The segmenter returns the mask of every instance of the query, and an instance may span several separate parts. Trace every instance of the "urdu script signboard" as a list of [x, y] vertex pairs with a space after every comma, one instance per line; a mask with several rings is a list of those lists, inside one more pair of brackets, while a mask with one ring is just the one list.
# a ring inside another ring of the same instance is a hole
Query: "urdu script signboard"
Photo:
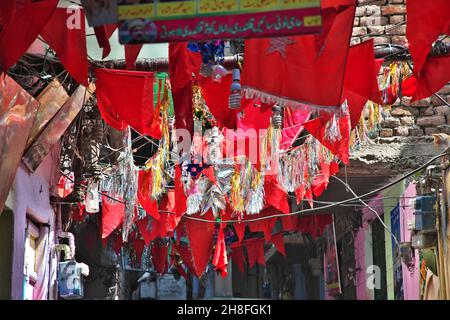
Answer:
[[282, 36], [320, 33], [321, 26], [320, 0], [184, 0], [180, 1], [154, 0], [118, 0], [119, 39], [122, 44], [132, 44], [183, 41], [198, 41], [216, 39], [230, 39], [260, 37]]

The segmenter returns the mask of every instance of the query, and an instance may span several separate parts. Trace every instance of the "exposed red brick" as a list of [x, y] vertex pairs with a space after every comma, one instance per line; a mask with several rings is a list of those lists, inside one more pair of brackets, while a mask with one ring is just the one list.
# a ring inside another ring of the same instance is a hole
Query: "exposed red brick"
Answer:
[[381, 8], [382, 15], [388, 16], [391, 15], [405, 14], [406, 12], [406, 6], [404, 5], [391, 5], [391, 4]]

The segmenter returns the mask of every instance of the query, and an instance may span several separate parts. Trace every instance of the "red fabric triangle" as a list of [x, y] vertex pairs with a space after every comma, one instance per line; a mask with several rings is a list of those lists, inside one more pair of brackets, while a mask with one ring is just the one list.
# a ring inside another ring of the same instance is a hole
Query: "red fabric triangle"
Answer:
[[233, 110], [228, 107], [230, 92], [230, 88], [232, 81], [232, 75], [225, 75], [220, 82], [214, 80], [210, 77], [204, 77], [200, 76], [199, 83], [202, 89], [202, 94], [208, 108], [218, 123], [219, 127], [226, 127], [232, 129], [236, 129], [236, 118], [239, 110]]
[[[57, 8], [40, 34], [43, 38], [55, 52], [70, 75], [80, 84], [86, 87], [88, 86], [88, 66], [86, 42], [85, 17], [83, 9], [77, 9]], [[70, 29], [69, 19], [76, 19], [77, 16], [81, 26]]]
[[238, 236], [239, 242], [242, 242], [244, 238], [245, 233], [245, 229], [246, 225], [244, 222], [239, 222], [241, 223], [233, 223], [233, 226]]
[[99, 47], [102, 48], [102, 59], [104, 59], [110, 54], [111, 48], [110, 44], [109, 39], [115, 31], [117, 29], [117, 25], [115, 24], [106, 24], [108, 25], [104, 25], [98, 26], [93, 28]]
[[151, 170], [146, 171], [144, 170], [140, 170], [138, 176], [138, 190], [137, 194], [139, 202], [149, 216], [150, 214], [154, 219], [159, 220], [160, 218], [158, 207], [158, 202], [152, 199], [150, 195], [150, 188], [152, 181], [152, 174]]
[[141, 264], [142, 259], [142, 255], [145, 245], [145, 244], [144, 240], [135, 238], [133, 241], [133, 247], [135, 250], [138, 263]]
[[107, 238], [117, 227], [121, 225], [125, 216], [125, 203], [115, 201], [109, 198], [103, 194], [102, 197], [102, 238]]
[[[428, 57], [425, 64], [420, 73], [420, 76], [417, 76], [416, 89], [412, 98], [411, 101], [412, 102], [432, 96], [433, 94], [437, 92], [450, 81], [450, 56], [445, 56], [443, 57]], [[407, 87], [404, 89], [409, 89], [409, 93], [411, 89]], [[402, 92], [404, 96], [407, 93]]]
[[227, 266], [228, 262], [225, 242], [223, 230], [223, 225], [221, 222], [219, 229], [216, 245], [216, 246], [213, 258], [212, 263], [215, 267], [215, 270], [219, 272], [224, 279], [227, 275]]
[[304, 216], [299, 218], [299, 223], [298, 232], [309, 233], [314, 239], [323, 234], [324, 228], [332, 222], [332, 214], [326, 214], [324, 215]]
[[186, 266], [191, 274], [196, 274], [196, 273], [193, 260], [192, 255], [189, 249], [189, 247], [181, 245], [182, 244], [175, 244], [175, 250], [179, 253], [181, 258], [182, 258], [183, 262]]
[[290, 216], [281, 217], [282, 229], [284, 231], [296, 231], [298, 226], [298, 216], [296, 215], [288, 215]]
[[325, 138], [326, 123], [331, 119], [331, 115], [324, 115], [309, 121], [304, 124], [305, 129], [313, 136], [324, 146], [328, 149], [335, 155], [341, 159], [345, 163], [343, 164], [349, 165], [349, 142], [350, 144], [349, 120], [347, 116], [338, 117], [339, 126], [341, 139], [333, 142], [330, 141]]
[[430, 52], [433, 42], [436, 41], [440, 34], [450, 34], [450, 6], [448, 0], [435, 0], [427, 2], [426, 10], [424, 10], [423, 2], [417, 1], [407, 1], [406, 8], [407, 14], [406, 35], [410, 52], [412, 57], [414, 68], [414, 74], [417, 76], [421, 76], [422, 70], [427, 62], [427, 57]]
[[255, 262], [263, 266], [265, 265], [264, 248], [264, 239], [249, 239], [251, 240], [246, 240], [245, 245], [247, 249], [249, 268], [252, 269], [255, 264]]
[[118, 130], [124, 130], [128, 125], [140, 133], [149, 135], [155, 138], [160, 137], [160, 130], [154, 123], [153, 94], [153, 90], [154, 74], [150, 72], [144, 72], [123, 70], [103, 69], [95, 69], [96, 83], [96, 90], [98, 106], [103, 118], [107, 124]]
[[290, 43], [281, 45], [274, 42], [273, 38], [258, 38], [245, 40], [245, 53], [246, 60], [242, 77], [242, 85], [244, 89], [256, 90], [263, 95], [280, 97], [300, 103], [310, 103], [315, 105], [336, 107], [340, 105], [347, 54], [354, 20], [355, 6], [339, 8], [327, 35], [324, 46], [319, 56], [316, 47], [316, 36], [312, 35], [285, 37]]
[[152, 258], [152, 262], [157, 272], [161, 273], [165, 273], [167, 261], [168, 251], [168, 246], [164, 245], [160, 245], [157, 241], [155, 241], [152, 246], [151, 252]]
[[286, 257], [286, 255], [284, 243], [283, 232], [279, 232], [279, 233], [273, 235], [271, 240], [272, 242], [280, 253], [284, 256]]
[[121, 249], [123, 245], [122, 235], [117, 235], [114, 240], [113, 245], [113, 249], [116, 254], [119, 255]]
[[0, 74], [4, 71], [8, 70], [28, 49], [36, 39], [49, 20], [56, 8], [59, 0], [53, 0], [23, 3], [24, 2], [12, 1], [1, 1], [0, 8]]
[[295, 140], [298, 136], [303, 130], [303, 124], [308, 121], [310, 116], [310, 112], [306, 110], [302, 110], [301, 108], [294, 108], [284, 107], [283, 120], [282, 138], [280, 144], [280, 149], [286, 150], [291, 147]]
[[149, 227], [150, 221], [149, 216], [146, 216], [146, 217], [137, 221], [136, 220], [136, 225], [138, 228], [139, 232], [144, 240], [146, 245], [149, 245], [152, 240], [154, 240], [154, 238], [150, 228]]
[[126, 68], [129, 70], [134, 70], [135, 68], [135, 63], [143, 45], [141, 44], [136, 44], [138, 45], [133, 44], [129, 44], [124, 46], [125, 48], [125, 54]]
[[231, 258], [232, 260], [237, 266], [240, 272], [244, 274], [245, 270], [244, 268], [245, 260], [244, 251], [244, 247], [242, 246], [237, 246], [233, 248], [232, 249]]
[[[205, 270], [211, 257], [211, 255], [214, 243], [213, 241], [214, 229], [214, 223], [210, 223], [188, 219], [186, 221], [186, 229], [192, 254], [195, 266], [195, 273], [197, 277], [201, 277]], [[211, 212], [207, 212], [202, 218], [214, 221], [214, 217], [213, 217]]]
[[192, 91], [192, 87], [194, 83], [193, 78], [193, 74], [198, 74], [201, 63], [201, 55], [188, 51], [187, 42], [180, 42], [178, 43], [169, 43], [169, 76], [171, 85], [174, 108], [175, 120], [175, 127], [178, 129], [186, 129], [193, 137], [193, 128]]
[[283, 213], [290, 213], [290, 206], [288, 201], [286, 192], [282, 188], [276, 181], [275, 176], [271, 175], [265, 175], [264, 189], [265, 195], [265, 200], [267, 204], [272, 206], [277, 209]]

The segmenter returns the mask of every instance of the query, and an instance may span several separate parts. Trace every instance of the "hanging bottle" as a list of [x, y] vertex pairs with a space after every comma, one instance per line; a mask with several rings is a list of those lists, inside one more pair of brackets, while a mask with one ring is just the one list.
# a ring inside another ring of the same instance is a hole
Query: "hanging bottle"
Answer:
[[231, 91], [229, 99], [229, 108], [232, 109], [236, 109], [240, 108], [241, 104], [241, 94], [240, 73], [240, 69], [236, 68], [232, 70], [232, 77], [233, 81], [230, 88]]

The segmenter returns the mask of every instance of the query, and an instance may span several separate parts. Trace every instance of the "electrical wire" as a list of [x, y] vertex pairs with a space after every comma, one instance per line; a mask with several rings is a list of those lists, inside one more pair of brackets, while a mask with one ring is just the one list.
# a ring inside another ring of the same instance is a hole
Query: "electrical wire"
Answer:
[[[393, 233], [391, 229], [385, 224], [379, 213], [366, 203], [366, 202], [359, 198], [359, 201], [366, 207], [375, 214], [385, 230], [389, 232], [395, 241], [398, 247], [401, 247], [397, 238]], [[335, 179], [341, 182], [346, 188], [348, 190], [356, 197], [358, 197], [358, 196], [348, 184], [338, 177], [336, 176], [331, 176]]]

